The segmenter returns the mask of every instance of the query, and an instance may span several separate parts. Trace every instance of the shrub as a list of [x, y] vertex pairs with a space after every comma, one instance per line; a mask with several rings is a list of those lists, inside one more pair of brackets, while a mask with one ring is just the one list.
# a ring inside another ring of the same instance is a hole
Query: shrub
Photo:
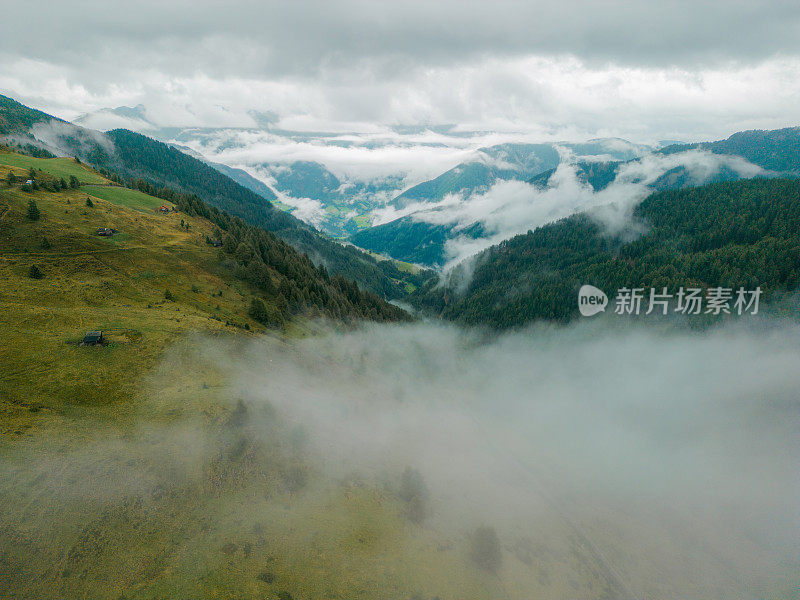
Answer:
[[32, 221], [36, 221], [40, 220], [41, 214], [35, 201], [30, 199], [28, 206], [27, 213], [27, 218]]
[[494, 527], [484, 525], [477, 528], [471, 537], [470, 556], [474, 563], [481, 568], [490, 572], [495, 572], [499, 569], [502, 559], [502, 553], [499, 539]]
[[86, 201], [86, 206], [91, 208], [94, 207], [93, 201], [92, 201], [90, 197], [87, 196]]
[[265, 572], [261, 572], [258, 576], [258, 579], [263, 582], [269, 584], [273, 583], [275, 578], [273, 573], [267, 571], [263, 571]]
[[32, 279], [42, 279], [44, 276], [43, 272], [39, 268], [39, 267], [35, 265], [31, 265], [28, 271], [28, 277]]
[[40, 247], [45, 250], [48, 250], [52, 248], [52, 245], [50, 241], [45, 237], [43, 237], [40, 244]]
[[175, 301], [175, 297], [169, 289], [166, 289], [164, 295], [164, 299], [168, 301]]
[[415, 523], [420, 523], [424, 520], [427, 510], [428, 491], [422, 476], [417, 470], [407, 467], [402, 474], [398, 491], [399, 498], [406, 503], [405, 514], [408, 519]]

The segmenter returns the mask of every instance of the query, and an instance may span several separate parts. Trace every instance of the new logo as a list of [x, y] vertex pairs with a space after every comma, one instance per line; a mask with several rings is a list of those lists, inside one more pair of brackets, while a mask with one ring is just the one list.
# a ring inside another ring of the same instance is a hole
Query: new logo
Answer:
[[603, 291], [591, 285], [583, 285], [580, 289], [578, 295], [578, 305], [581, 315], [587, 317], [592, 316], [600, 312], [604, 312], [608, 302], [608, 297]]

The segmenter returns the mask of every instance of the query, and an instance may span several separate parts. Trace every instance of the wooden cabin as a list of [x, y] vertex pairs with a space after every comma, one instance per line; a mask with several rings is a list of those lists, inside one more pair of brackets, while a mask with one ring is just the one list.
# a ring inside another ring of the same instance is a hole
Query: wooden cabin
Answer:
[[106, 341], [103, 335], [103, 331], [88, 331], [84, 337], [81, 345], [86, 346], [91, 346], [104, 345]]

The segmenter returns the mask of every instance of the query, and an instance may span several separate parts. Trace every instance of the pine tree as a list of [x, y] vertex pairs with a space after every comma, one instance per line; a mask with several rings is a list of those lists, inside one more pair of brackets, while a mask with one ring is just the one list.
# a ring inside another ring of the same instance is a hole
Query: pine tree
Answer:
[[268, 312], [264, 303], [261, 299], [254, 297], [253, 296], [248, 313], [251, 318], [263, 324], [269, 324], [270, 321]]
[[35, 201], [30, 199], [28, 206], [27, 214], [27, 218], [32, 221], [37, 221], [41, 218], [41, 214]]

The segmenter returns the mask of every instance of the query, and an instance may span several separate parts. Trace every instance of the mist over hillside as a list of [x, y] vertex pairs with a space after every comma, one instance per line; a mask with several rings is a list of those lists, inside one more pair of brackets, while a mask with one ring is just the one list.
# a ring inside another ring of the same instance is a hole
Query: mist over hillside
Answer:
[[[23, 530], [25, 519], [33, 519], [57, 540], [123, 517], [131, 522], [101, 543], [52, 560], [74, 592], [114, 570], [113, 590], [127, 594], [138, 574], [131, 564], [120, 573], [103, 563], [141, 527], [149, 531], [150, 515], [169, 508], [172, 540], [159, 559], [170, 566], [158, 579], [171, 582], [190, 552], [196, 562], [185, 589], [203, 589], [202, 573], [233, 547], [242, 581], [258, 586], [257, 573], [266, 566], [295, 597], [318, 593], [325, 581], [307, 570], [309, 559], [343, 591], [350, 585], [337, 568], [339, 545], [354, 543], [346, 572], [366, 586], [387, 585], [398, 595], [496, 597], [720, 598], [781, 595], [792, 587], [800, 553], [794, 533], [800, 504], [796, 393], [800, 363], [795, 342], [800, 331], [781, 322], [755, 321], [699, 333], [582, 323], [567, 329], [540, 328], [488, 339], [440, 326], [374, 326], [302, 340], [261, 339], [243, 343], [197, 338], [167, 354], [149, 382], [136, 434], [121, 436], [114, 431], [91, 433], [81, 449], [62, 451], [38, 443], [21, 456], [0, 462], [5, 579], [18, 582], [23, 564], [38, 565], [51, 552]], [[176, 416], [162, 398], [171, 387], [168, 374], [206, 368], [205, 381], [223, 386], [209, 392], [234, 399], [211, 422], [194, 414], [191, 400]], [[482, 524], [496, 530], [501, 547], [496, 576], [469, 573], [469, 534]], [[202, 509], [206, 549], [199, 548], [192, 518]], [[419, 496], [407, 496], [403, 472], [417, 472]], [[52, 575], [30, 575], [30, 590], [45, 584]], [[70, 574], [89, 568], [91, 574], [83, 585]], [[413, 566], [409, 571], [392, 561], [401, 555]], [[331, 517], [354, 501], [368, 504]], [[294, 549], [304, 539], [313, 559]], [[331, 521], [315, 517], [324, 505]], [[277, 509], [280, 520], [264, 522]], [[46, 452], [45, 462], [31, 459]]]

